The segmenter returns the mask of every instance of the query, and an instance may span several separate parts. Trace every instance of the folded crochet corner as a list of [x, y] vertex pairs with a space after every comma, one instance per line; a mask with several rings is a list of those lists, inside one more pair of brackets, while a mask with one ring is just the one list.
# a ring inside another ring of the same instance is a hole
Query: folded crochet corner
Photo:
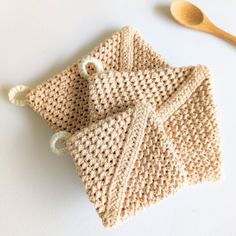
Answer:
[[165, 60], [157, 53], [143, 39], [132, 27], [127, 26], [115, 33], [90, 52], [87, 56], [80, 58], [74, 63], [42, 84], [33, 89], [27, 95], [25, 100], [20, 104], [27, 104], [45, 120], [50, 128], [55, 131], [65, 130], [71, 133], [73, 133], [89, 124], [89, 116], [88, 103], [89, 99], [88, 82], [88, 76], [89, 76], [96, 72], [115, 70], [118, 71], [136, 71], [144, 69], [161, 68], [168, 66]]
[[139, 102], [145, 101], [151, 104], [157, 113], [168, 137], [173, 143], [175, 151], [179, 153], [185, 165], [189, 183], [199, 183], [207, 181], [215, 181], [219, 179], [221, 175], [221, 155], [215, 105], [213, 99], [211, 84], [211, 73], [207, 67], [199, 65], [195, 67], [170, 68], [146, 70], [135, 72], [116, 72], [112, 71], [91, 77], [89, 81], [90, 105], [90, 113], [91, 123], [95, 122], [115, 113], [123, 111]]
[[68, 139], [66, 143], [67, 148], [72, 156], [80, 176], [85, 186], [89, 198], [94, 204], [97, 211], [106, 227], [112, 227], [144, 208], [174, 194], [186, 181], [186, 174], [183, 167], [183, 164], [177, 152], [174, 151], [173, 146], [170, 140], [166, 135], [158, 114], [154, 111], [149, 104], [141, 103], [121, 113], [117, 113], [111, 116], [77, 132]]

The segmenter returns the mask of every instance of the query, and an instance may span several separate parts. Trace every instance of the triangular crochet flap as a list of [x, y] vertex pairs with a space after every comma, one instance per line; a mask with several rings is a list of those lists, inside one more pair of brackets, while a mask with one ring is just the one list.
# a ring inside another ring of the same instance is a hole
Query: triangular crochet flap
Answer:
[[208, 181], [206, 182], [216, 181], [221, 178], [222, 170], [222, 161], [220, 143], [218, 120], [217, 116], [216, 107], [213, 97], [211, 83], [211, 76], [207, 70], [206, 70], [201, 82], [194, 92], [189, 97], [178, 109], [173, 110], [164, 124], [164, 129], [168, 136], [172, 141], [176, 151], [180, 153], [185, 164], [185, 168], [188, 175], [188, 181], [193, 184]]
[[73, 158], [79, 174], [85, 186], [89, 198], [93, 203], [105, 226], [112, 227], [136, 212], [173, 194], [182, 186], [185, 180], [185, 174], [181, 160], [173, 151], [170, 141], [167, 139], [159, 122], [158, 117], [149, 105], [141, 104], [120, 113], [115, 114], [74, 134], [67, 142], [67, 147]]
[[128, 107], [140, 102], [145, 101], [149, 102], [154, 108], [161, 120], [165, 130], [168, 136], [172, 141], [176, 151], [180, 154], [182, 159], [185, 164], [185, 168], [188, 175], [188, 181], [191, 183], [199, 183], [205, 181], [214, 181], [219, 179], [221, 174], [221, 154], [219, 144], [218, 124], [216, 116], [216, 110], [213, 98], [211, 84], [211, 75], [207, 67], [203, 66], [198, 66], [194, 67], [172, 68], [138, 71], [140, 72], [109, 72], [94, 76], [90, 78], [90, 102], [91, 122], [95, 122], [107, 116], [124, 110]]
[[90, 118], [91, 122], [95, 122], [99, 119], [104, 119], [107, 115], [122, 111], [128, 107], [135, 105], [138, 101], [142, 101], [146, 100], [153, 106], [155, 110], [159, 110], [165, 102], [169, 100], [182, 86], [196, 74], [196, 68], [192, 66], [188, 67], [172, 68], [161, 68], [149, 70], [144, 70], [136, 72], [125, 72], [111, 71], [92, 76], [89, 80], [89, 95], [90, 99], [89, 104], [89, 108], [91, 112]]
[[[47, 122], [50, 128], [55, 131], [65, 130], [72, 133], [88, 125], [89, 124], [88, 95], [88, 80], [81, 77], [80, 64], [83, 58], [79, 58], [77, 62], [69, 66], [64, 70], [42, 84], [38, 86], [29, 93], [27, 97], [29, 106], [35, 111], [39, 113]], [[101, 61], [105, 71], [111, 70], [122, 71], [137, 71], [141, 69], [160, 68], [168, 66], [164, 59], [152, 49], [134, 29], [130, 27], [123, 27], [119, 32], [115, 33], [92, 51], [89, 55], [96, 58]], [[89, 64], [88, 73], [90, 74], [94, 73], [94, 69], [93, 65]]]

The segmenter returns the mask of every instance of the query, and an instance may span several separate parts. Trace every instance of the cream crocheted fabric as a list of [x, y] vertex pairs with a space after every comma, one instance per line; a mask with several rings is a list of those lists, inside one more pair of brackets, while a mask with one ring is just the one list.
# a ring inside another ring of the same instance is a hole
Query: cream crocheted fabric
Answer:
[[[90, 200], [94, 203], [95, 207], [105, 226], [112, 227], [142, 209], [167, 197], [172, 195], [184, 185], [218, 180], [221, 175], [221, 156], [219, 144], [218, 124], [216, 118], [216, 111], [212, 95], [211, 80], [211, 74], [205, 66], [174, 68], [170, 66], [143, 40], [141, 36], [130, 27], [125, 27], [116, 33], [93, 50], [88, 56], [81, 58], [75, 63], [44, 83], [31, 90], [24, 86], [17, 86], [10, 91], [9, 98], [14, 104], [21, 106], [27, 104], [44, 118], [51, 129], [61, 132], [55, 134], [51, 141], [52, 150], [59, 154], [69, 151], [72, 156], [78, 172], [84, 184]], [[26, 94], [25, 99], [17, 100], [15, 95], [23, 90]], [[64, 149], [56, 149], [56, 142], [60, 139], [65, 145]]]
[[72, 136], [63, 134], [66, 146], [73, 158], [78, 172], [85, 186], [88, 196], [93, 203], [105, 226], [110, 227], [117, 224], [136, 212], [173, 194], [184, 184], [190, 184], [218, 180], [221, 175], [221, 159], [219, 145], [218, 127], [211, 86], [211, 75], [207, 67], [203, 66], [171, 68], [147, 70], [135, 72], [120, 72], [112, 71], [89, 77], [90, 89], [90, 97], [91, 125], [77, 132]]
[[[27, 102], [29, 106], [46, 120], [50, 128], [55, 131], [65, 130], [72, 133], [82, 128], [87, 126], [89, 122], [88, 95], [89, 94], [87, 77], [95, 72], [102, 70], [108, 71], [112, 69], [118, 71], [136, 71], [144, 69], [149, 69], [168, 66], [164, 59], [151, 48], [135, 30], [130, 27], [124, 27], [118, 32], [114, 34], [108, 39], [103, 42], [90, 53], [89, 52], [89, 57], [80, 58], [77, 62], [68, 67], [63, 71], [44, 83], [31, 90], [27, 96]], [[82, 65], [84, 59], [89, 59], [89, 63]], [[95, 62], [100, 63], [97, 69], [94, 65]]]
[[177, 152], [175, 152], [170, 140], [166, 136], [164, 129], [159, 116], [151, 107], [150, 105], [141, 103], [121, 113], [117, 113], [92, 125], [77, 132], [66, 141], [67, 148], [71, 154], [80, 176], [85, 186], [88, 196], [95, 206], [96, 210], [106, 227], [111, 227], [118, 224], [129, 216], [135, 214], [136, 212], [173, 194], [185, 183], [186, 175], [184, 171], [183, 164]]
[[167, 136], [172, 142], [176, 153], [180, 155], [183, 160], [189, 183], [195, 183], [218, 180], [221, 172], [220, 169], [221, 165], [218, 130], [215, 107], [213, 100], [211, 84], [211, 76], [207, 67], [203, 66], [197, 66], [195, 67], [172, 68], [147, 70], [136, 72], [117, 72], [113, 71], [94, 76], [89, 79], [90, 85], [90, 100], [91, 122], [96, 122], [112, 114], [123, 111], [129, 107], [141, 102], [145, 101], [151, 104], [156, 111]]

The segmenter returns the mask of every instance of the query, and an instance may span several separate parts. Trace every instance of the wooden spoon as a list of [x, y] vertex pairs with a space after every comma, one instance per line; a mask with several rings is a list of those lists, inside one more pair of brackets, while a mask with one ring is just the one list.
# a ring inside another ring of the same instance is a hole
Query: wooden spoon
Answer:
[[185, 26], [194, 29], [210, 33], [214, 35], [222, 38], [236, 45], [236, 37], [226, 32], [219, 28], [211, 22], [203, 12], [197, 7], [191, 3], [187, 1], [183, 0], [176, 0], [172, 2], [170, 9], [172, 15], [176, 21]]

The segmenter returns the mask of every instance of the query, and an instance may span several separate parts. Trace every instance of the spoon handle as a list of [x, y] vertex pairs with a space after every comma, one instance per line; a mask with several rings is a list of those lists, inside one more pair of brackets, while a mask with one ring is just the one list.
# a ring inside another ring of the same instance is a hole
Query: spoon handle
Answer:
[[219, 37], [224, 39], [233, 44], [236, 45], [236, 37], [229, 33], [221, 29], [214, 25], [214, 27], [211, 27], [211, 33]]

